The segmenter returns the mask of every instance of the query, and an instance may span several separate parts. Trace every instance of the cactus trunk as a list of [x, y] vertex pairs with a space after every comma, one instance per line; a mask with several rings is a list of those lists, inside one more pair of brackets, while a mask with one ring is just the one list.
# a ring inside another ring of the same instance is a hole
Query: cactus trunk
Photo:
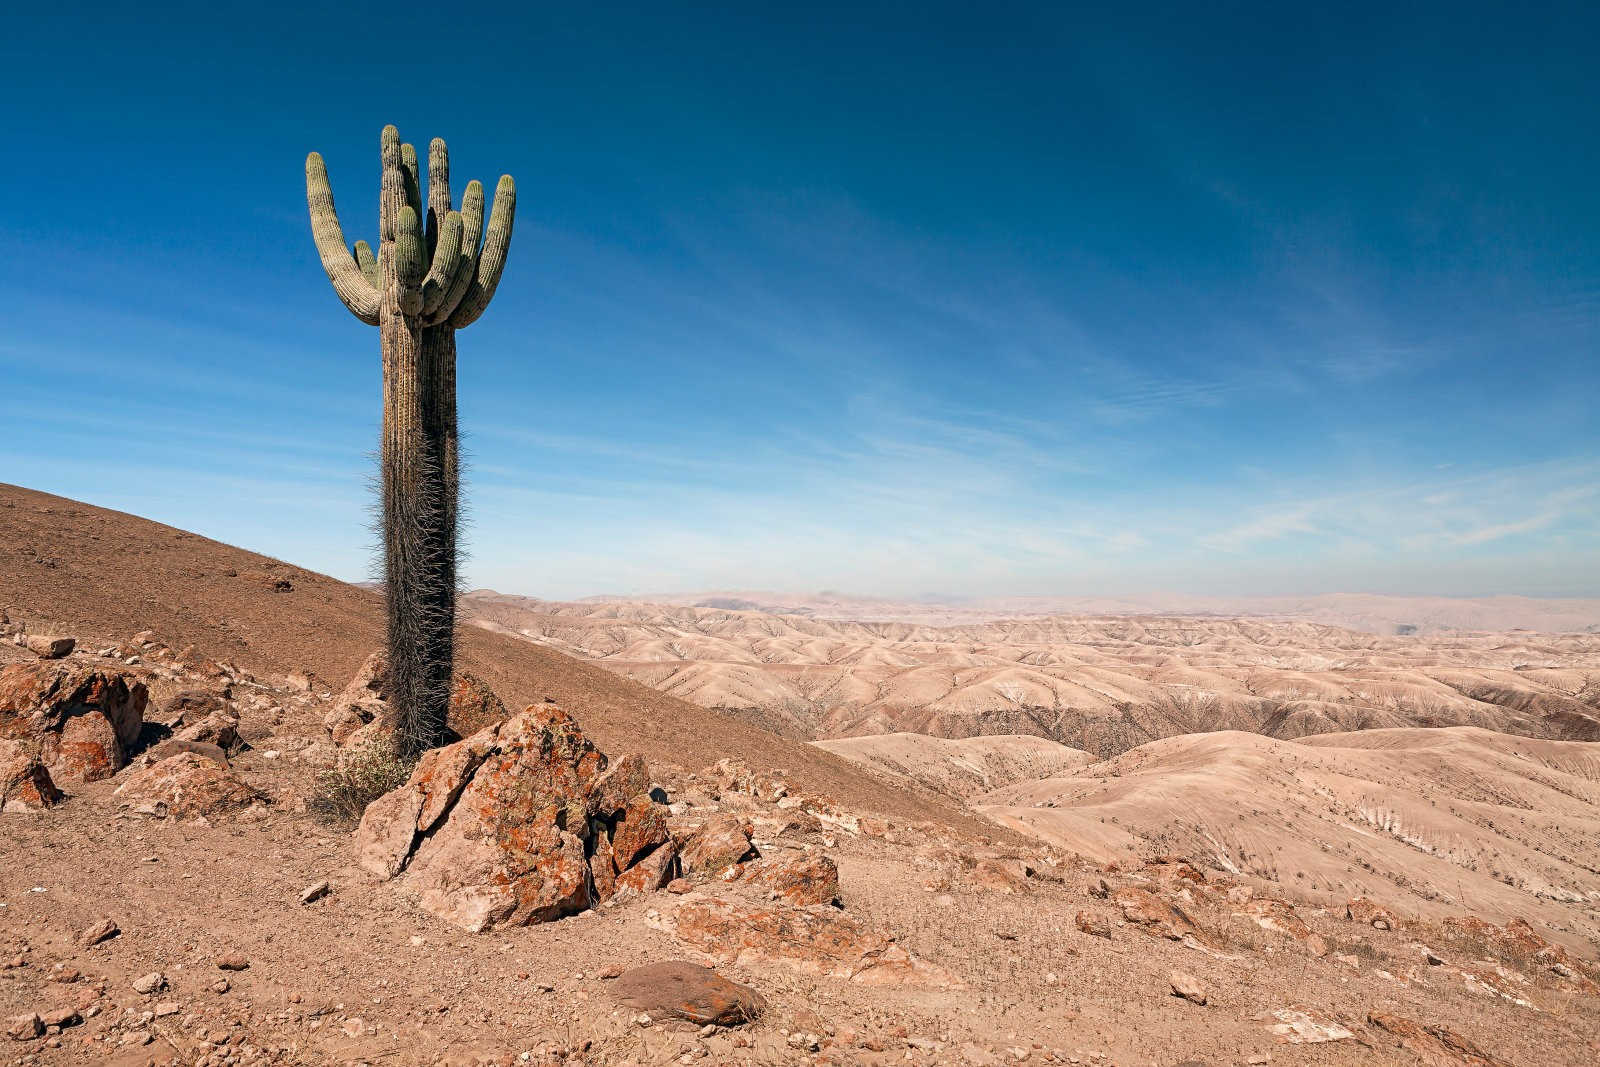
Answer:
[[481, 185], [470, 182], [459, 213], [451, 209], [447, 151], [440, 139], [429, 147], [428, 204], [423, 204], [417, 153], [389, 126], [383, 132], [378, 253], [374, 256], [365, 241], [346, 247], [321, 157], [314, 152], [307, 159], [307, 193], [314, 239], [335, 292], [359, 320], [379, 327], [383, 372], [383, 416], [380, 455], [382, 528], [390, 690], [399, 754], [408, 759], [445, 741], [452, 680], [458, 553], [459, 469], [456, 404], [456, 332], [482, 314], [499, 282], [511, 234], [516, 192], [509, 175], [501, 178], [487, 229], [484, 225]]

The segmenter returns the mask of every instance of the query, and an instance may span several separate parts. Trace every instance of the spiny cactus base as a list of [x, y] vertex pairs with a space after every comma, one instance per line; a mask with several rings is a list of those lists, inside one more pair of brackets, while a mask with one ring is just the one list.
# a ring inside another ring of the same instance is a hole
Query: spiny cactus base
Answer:
[[445, 740], [453, 667], [459, 497], [459, 466], [455, 385], [456, 331], [474, 322], [485, 310], [499, 282], [511, 238], [515, 207], [515, 184], [509, 175], [500, 178], [486, 228], [482, 185], [474, 180], [466, 187], [460, 211], [452, 209], [447, 147], [437, 138], [429, 146], [427, 202], [423, 204], [417, 153], [390, 125], [382, 133], [378, 253], [364, 241], [346, 246], [323, 159], [313, 151], [305, 164], [311, 228], [325, 270], [340, 300], [360, 321], [379, 327], [383, 372], [383, 422], [380, 458], [390, 700], [396, 715], [396, 737], [401, 757], [412, 757]]

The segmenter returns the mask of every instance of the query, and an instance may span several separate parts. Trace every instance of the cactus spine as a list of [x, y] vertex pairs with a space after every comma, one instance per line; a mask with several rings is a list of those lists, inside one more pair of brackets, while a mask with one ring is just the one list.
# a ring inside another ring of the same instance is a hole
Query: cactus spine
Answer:
[[382, 524], [390, 694], [400, 755], [410, 758], [445, 741], [453, 669], [459, 482], [455, 377], [456, 331], [476, 321], [492, 299], [504, 266], [514, 221], [515, 187], [510, 175], [500, 177], [486, 228], [482, 185], [474, 180], [467, 186], [459, 212], [452, 207], [447, 148], [441, 139], [430, 143], [425, 203], [417, 153], [390, 125], [382, 131], [378, 252], [362, 241], [346, 245], [323, 160], [315, 151], [306, 160], [307, 196], [312, 233], [326, 273], [342, 303], [362, 322], [379, 327], [383, 373], [383, 425], [380, 451]]

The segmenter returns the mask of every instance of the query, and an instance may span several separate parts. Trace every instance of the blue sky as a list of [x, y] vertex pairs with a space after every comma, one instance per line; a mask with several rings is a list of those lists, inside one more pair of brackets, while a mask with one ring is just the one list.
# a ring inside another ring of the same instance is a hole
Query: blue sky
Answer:
[[516, 176], [520, 210], [506, 278], [486, 316], [460, 335], [460, 409], [468, 442], [469, 582], [548, 597], [719, 588], [832, 589], [887, 595], [1396, 592], [1600, 595], [1600, 126], [1600, 17], [1586, 4], [1293, 11], [1280, 4], [1071, 9], [990, 5], [795, 5], [525, 7], [515, 15], [390, 4], [230, 10], [211, 4], [13, 14], [0, 53], [8, 163], [1, 220], [0, 479], [138, 513], [351, 579], [370, 573], [369, 488], [380, 401], [378, 337], [340, 307], [319, 267], [304, 212], [304, 153], [325, 154], [349, 238], [375, 230], [379, 128], [394, 121], [408, 140], [448, 139], [456, 181]]

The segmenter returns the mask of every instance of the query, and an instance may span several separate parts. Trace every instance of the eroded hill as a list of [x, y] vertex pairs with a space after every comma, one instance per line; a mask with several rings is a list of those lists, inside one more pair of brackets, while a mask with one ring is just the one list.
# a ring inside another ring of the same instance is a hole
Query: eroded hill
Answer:
[[617, 601], [564, 603], [478, 592], [465, 599], [466, 610], [480, 626], [571, 654], [702, 707], [722, 709], [790, 738], [822, 739], [905, 732], [948, 738], [1031, 733], [1105, 758], [1161, 737], [1211, 730], [1243, 730], [1283, 739], [1343, 731], [1409, 727], [1472, 726], [1535, 738], [1600, 740], [1600, 635], [1585, 633], [1438, 633], [1427, 636], [1382, 636], [1308, 622], [1192, 617], [1017, 617], [951, 626], [824, 619], [809, 615]]

